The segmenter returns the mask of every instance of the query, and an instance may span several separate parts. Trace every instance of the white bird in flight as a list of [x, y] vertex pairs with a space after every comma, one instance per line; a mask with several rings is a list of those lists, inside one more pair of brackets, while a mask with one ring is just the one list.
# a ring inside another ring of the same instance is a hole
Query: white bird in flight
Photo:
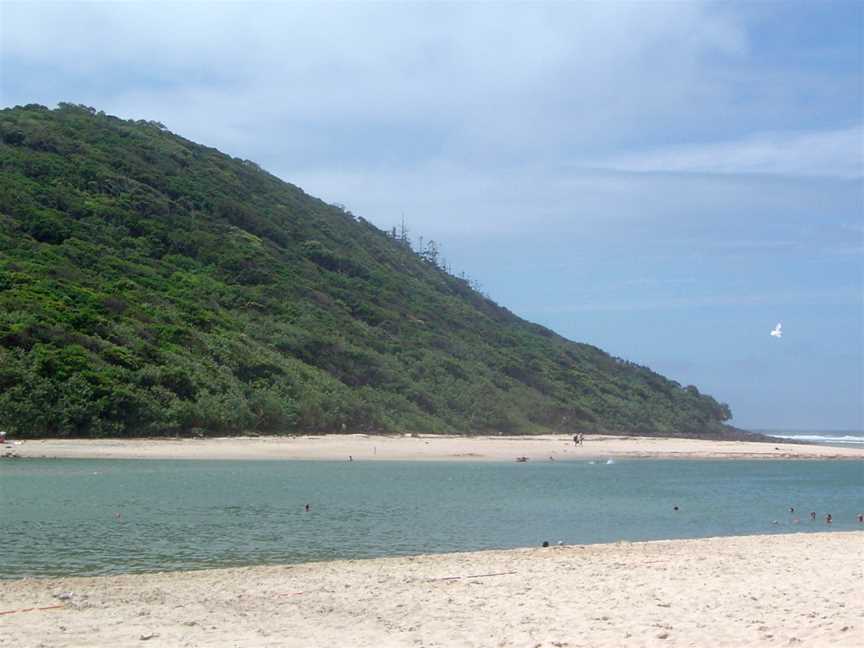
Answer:
[[778, 323], [774, 329], [770, 332], [770, 335], [777, 338], [782, 338], [782, 324]]

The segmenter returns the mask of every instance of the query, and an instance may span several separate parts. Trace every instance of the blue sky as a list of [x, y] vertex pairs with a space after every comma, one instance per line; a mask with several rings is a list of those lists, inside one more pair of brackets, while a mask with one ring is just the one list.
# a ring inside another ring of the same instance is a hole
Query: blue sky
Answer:
[[[588, 342], [712, 394], [732, 406], [735, 424], [750, 428], [864, 429], [864, 181], [864, 2], [703, 3], [695, 2], [434, 4], [174, 3], [0, 4], [0, 103], [83, 103], [122, 117], [156, 119], [186, 137], [250, 160], [317, 196], [342, 204], [385, 229], [405, 217], [413, 234], [437, 241], [453, 270], [466, 272], [497, 302], [574, 340]], [[785, 326], [782, 340], [768, 336], [778, 320]]]

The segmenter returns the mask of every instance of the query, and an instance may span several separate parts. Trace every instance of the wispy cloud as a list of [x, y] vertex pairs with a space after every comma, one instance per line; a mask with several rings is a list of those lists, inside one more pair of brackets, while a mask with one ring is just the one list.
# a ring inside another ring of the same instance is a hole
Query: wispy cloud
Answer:
[[[379, 168], [364, 172], [334, 170], [306, 171], [299, 168], [270, 169], [279, 176], [296, 183], [314, 195], [345, 204], [355, 212], [386, 228], [397, 223], [403, 210], [411, 223], [439, 240], [496, 236], [534, 238], [547, 231], [584, 240], [601, 235], [607, 248], [637, 238], [652, 242], [642, 249], [701, 248], [716, 253], [755, 248], [777, 252], [798, 247], [817, 237], [801, 228], [803, 223], [854, 222], [851, 208], [860, 201], [860, 187], [847, 180], [824, 177], [803, 179], [746, 176], [642, 174], [582, 170], [552, 164], [493, 169], [462, 164], [432, 164], [395, 170]], [[789, 225], [767, 231], [766, 223], [776, 223], [778, 218]]]
[[592, 301], [588, 299], [583, 303], [538, 309], [545, 314], [557, 314], [602, 311], [643, 311], [689, 309], [705, 307], [778, 306], [789, 305], [818, 305], [841, 304], [850, 305], [861, 304], [864, 300], [860, 292], [852, 290], [831, 290], [820, 291], [782, 292], [747, 294], [699, 295], [694, 296], [608, 301]]
[[643, 287], [654, 287], [673, 286], [686, 285], [696, 283], [696, 279], [692, 277], [674, 277], [670, 278], [654, 277], [638, 277], [640, 278], [631, 279], [623, 281], [621, 285]]
[[802, 245], [801, 241], [785, 240], [770, 240], [754, 239], [752, 240], [732, 240], [716, 241], [710, 245], [721, 250], [736, 251], [780, 250], [787, 250], [791, 248], [799, 247]]
[[842, 178], [859, 178], [864, 176], [864, 126], [857, 125], [844, 129], [824, 131], [758, 134], [729, 141], [678, 147], [663, 148], [615, 156], [589, 164], [599, 168], [636, 172], [750, 174], [763, 174], [797, 176], [826, 176]]
[[856, 246], [840, 247], [827, 247], [820, 251], [821, 253], [827, 255], [841, 257], [859, 257], [864, 261], [864, 244], [860, 244]]

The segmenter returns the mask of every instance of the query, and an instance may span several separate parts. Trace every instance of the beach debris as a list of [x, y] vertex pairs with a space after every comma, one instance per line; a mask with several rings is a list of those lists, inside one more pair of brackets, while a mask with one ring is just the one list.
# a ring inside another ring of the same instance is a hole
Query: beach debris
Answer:
[[83, 594], [70, 591], [65, 592], [57, 592], [52, 594], [53, 598], [57, 599], [66, 603], [68, 608], [69, 607], [76, 609], [83, 609], [91, 607], [93, 606], [87, 599], [89, 598], [87, 594]]
[[55, 605], [52, 606], [35, 607], [0, 611], [0, 615], [7, 615], [11, 614], [38, 611], [57, 609], [62, 609], [66, 607], [63, 605]]
[[462, 579], [479, 578], [509, 575], [517, 574], [519, 572], [513, 571], [506, 572], [500, 572], [475, 575], [450, 576], [425, 579], [426, 582], [443, 581], [455, 580]]
[[515, 461], [521, 463], [527, 462], [528, 461], [528, 457], [526, 456], [518, 456], [520, 457], [516, 457]]
[[139, 640], [144, 641], [145, 641], [158, 637], [159, 635], [155, 633], [149, 633], [147, 634], [143, 634], [139, 636]]

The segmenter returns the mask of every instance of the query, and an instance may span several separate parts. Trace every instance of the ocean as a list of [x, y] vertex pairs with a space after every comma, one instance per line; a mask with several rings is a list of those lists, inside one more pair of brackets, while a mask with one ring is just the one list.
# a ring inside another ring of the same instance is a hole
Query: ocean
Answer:
[[[752, 534], [864, 529], [854, 518], [864, 510], [864, 461], [735, 461], [634, 460], [531, 463], [220, 461], [24, 459], [0, 461], [0, 578], [88, 575], [192, 569], [535, 546], [543, 542], [588, 543]], [[823, 518], [831, 512], [834, 523], [828, 527]]]
[[780, 438], [796, 440], [823, 445], [854, 447], [860, 447], [864, 446], [864, 431], [854, 430], [831, 431], [797, 430], [754, 430], [754, 431]]

